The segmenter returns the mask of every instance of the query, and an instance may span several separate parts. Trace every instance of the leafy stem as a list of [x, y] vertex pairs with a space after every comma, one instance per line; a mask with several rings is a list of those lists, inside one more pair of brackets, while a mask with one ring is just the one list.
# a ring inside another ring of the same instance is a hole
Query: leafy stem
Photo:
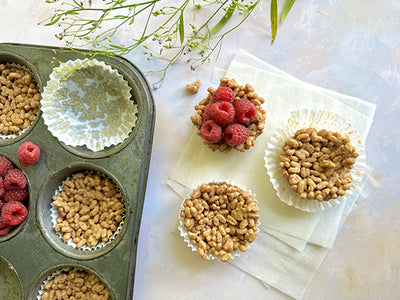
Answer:
[[[56, 36], [60, 39], [65, 41], [67, 46], [72, 49], [81, 48], [88, 48], [92, 50], [93, 55], [99, 54], [108, 55], [123, 55], [127, 54], [140, 46], [144, 47], [147, 54], [152, 57], [164, 60], [168, 63], [162, 70], [154, 71], [162, 73], [161, 81], [164, 79], [167, 69], [183, 56], [187, 55], [193, 69], [209, 60], [215, 51], [218, 55], [224, 38], [233, 31], [242, 25], [262, 0], [190, 0], [170, 2], [181, 4], [167, 6], [164, 1], [158, 0], [136, 1], [132, 3], [128, 0], [112, 0], [94, 1], [88, 0], [84, 1], [72, 0], [57, 1], [45, 0], [55, 6], [54, 14], [43, 22], [48, 26], [58, 26], [62, 29]], [[272, 42], [275, 40], [278, 22], [276, 0], [271, 0], [271, 17]], [[126, 42], [118, 42], [118, 33], [128, 27], [133, 29], [132, 37]], [[287, 0], [281, 16], [281, 22], [284, 20], [295, 0]], [[196, 18], [199, 13], [203, 18]], [[272, 15], [274, 9], [274, 19]]]

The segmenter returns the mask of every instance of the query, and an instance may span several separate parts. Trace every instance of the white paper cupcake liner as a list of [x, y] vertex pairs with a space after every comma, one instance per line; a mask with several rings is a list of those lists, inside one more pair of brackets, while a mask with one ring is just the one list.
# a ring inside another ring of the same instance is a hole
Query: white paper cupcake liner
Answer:
[[50, 275], [46, 277], [46, 278], [42, 283], [38, 291], [37, 300], [41, 300], [44, 293], [45, 293], [45, 288], [44, 290], [45, 285], [55, 278], [55, 277], [63, 272], [68, 272], [73, 269], [77, 270], [78, 271], [85, 271], [85, 270], [80, 268], [74, 267], [64, 267], [55, 271]]
[[[192, 251], [197, 253], [198, 244], [195, 245], [191, 243], [189, 238], [187, 229], [184, 224], [184, 219], [179, 215], [179, 224], [178, 228], [181, 237], [183, 237], [185, 243], [187, 243], [188, 247], [192, 249]], [[235, 183], [231, 182], [227, 180], [212, 180], [207, 183], [226, 183], [231, 185], [236, 186], [247, 193], [252, 200], [257, 204], [256, 195], [252, 191], [241, 186]], [[231, 257], [229, 261], [235, 258], [240, 256], [242, 252], [238, 249], [231, 252]], [[190, 199], [193, 192], [201, 186], [199, 186], [188, 193], [186, 197], [181, 204], [180, 211], [184, 208], [183, 204], [186, 199]], [[214, 255], [210, 253], [206, 253], [207, 260], [220, 260], [220, 257]], [[256, 225], [257, 233], [258, 237], [260, 223], [260, 219], [259, 218]], [[246, 249], [248, 250], [255, 241], [251, 243], [246, 243]]]
[[[32, 125], [36, 120], [39, 114], [39, 110], [36, 114], [35, 118], [27, 128], [23, 129], [16, 134], [9, 134], [5, 135], [1, 133], [0, 134], [0, 139], [3, 140], [13, 139], [18, 137], [22, 135], [31, 128]], [[19, 69], [21, 69], [29, 73], [35, 81], [36, 84], [38, 84], [38, 79], [28, 68], [22, 65], [13, 63], [5, 63], [4, 65], [8, 68], [15, 67]], [[39, 85], [38, 85], [38, 89], [40, 89]]]
[[[73, 266], [69, 267], [65, 266], [60, 268], [55, 271], [48, 276], [46, 278], [42, 283], [39, 288], [38, 293], [36, 297], [37, 300], [41, 300], [43, 295], [45, 292], [45, 285], [55, 278], [58, 275], [64, 272], [68, 272], [72, 270], [78, 271], [81, 272], [86, 272], [91, 273], [91, 272], [83, 268], [77, 267], [78, 266]], [[108, 290], [108, 287], [100, 280], [105, 286]]]
[[[107, 242], [100, 242], [94, 247], [90, 247], [85, 244], [78, 250], [83, 251], [94, 251], [103, 248], [112, 242], [118, 235], [120, 233], [125, 220], [125, 213], [124, 213], [121, 220], [116, 230]], [[51, 201], [50, 213], [50, 217], [53, 228], [57, 225], [57, 219], [60, 215], [57, 206], [56, 208]], [[63, 191], [63, 185], [66, 180], [70, 180], [73, 176], [68, 176], [57, 189], [54, 194], [53, 197], [59, 193]], [[71, 238], [65, 242], [67, 245], [77, 250], [77, 245]], [[87, 173], [100, 175], [102, 178], [106, 178], [103, 174], [91, 172], [88, 171]], [[55, 231], [55, 232], [64, 243], [62, 238], [63, 236], [61, 232]], [[124, 212], [126, 211], [126, 206], [124, 202]], [[116, 192], [120, 192], [118, 188]]]
[[[350, 123], [341, 117], [326, 111], [318, 111], [306, 109], [291, 112], [291, 116], [288, 121], [280, 126], [273, 134], [266, 148], [264, 158], [265, 162], [265, 166], [271, 182], [280, 200], [291, 206], [304, 211], [311, 212], [321, 211], [335, 206], [345, 199], [351, 198], [361, 182], [366, 170], [366, 158], [365, 149], [360, 138], [354, 131]], [[359, 155], [356, 159], [353, 169], [350, 172], [353, 178], [351, 188], [347, 190], [345, 195], [337, 198], [321, 202], [315, 199], [302, 199], [298, 193], [292, 190], [287, 180], [282, 173], [279, 156], [281, 154], [284, 143], [295, 134], [298, 129], [313, 127], [318, 130], [325, 129], [331, 131], [338, 132], [344, 136], [349, 137], [351, 143], [356, 149]]]
[[93, 151], [100, 151], [108, 147], [122, 143], [129, 135], [136, 125], [138, 109], [131, 99], [130, 87], [121, 74], [110, 66], [101, 61], [94, 59], [77, 60], [64, 62], [50, 74], [50, 78], [42, 94], [41, 106], [43, 119], [49, 130], [55, 137], [66, 144], [74, 147], [79, 146], [84, 146]]

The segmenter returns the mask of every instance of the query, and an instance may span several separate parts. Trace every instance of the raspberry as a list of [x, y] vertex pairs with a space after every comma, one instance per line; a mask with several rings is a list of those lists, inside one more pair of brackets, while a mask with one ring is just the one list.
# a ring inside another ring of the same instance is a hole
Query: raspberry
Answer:
[[220, 125], [224, 125], [230, 123], [233, 119], [235, 116], [235, 111], [233, 106], [231, 103], [223, 101], [224, 102], [217, 102], [212, 104], [211, 109], [211, 116], [214, 121]]
[[4, 194], [5, 192], [4, 182], [2, 177], [0, 177], [0, 196], [1, 198]]
[[200, 131], [201, 134], [204, 139], [212, 143], [216, 143], [220, 141], [222, 138], [222, 129], [214, 120], [210, 120], [202, 124]]
[[211, 111], [212, 103], [208, 103], [204, 109], [203, 116], [203, 122], [207, 122], [208, 120], [212, 119], [211, 115]]
[[7, 173], [9, 171], [14, 168], [14, 167], [13, 163], [6, 158], [2, 156], [0, 156], [0, 176], [2, 176], [4, 177]]
[[235, 116], [232, 121], [227, 124], [226, 123], [223, 127], [224, 129], [233, 124], [238, 124], [239, 123], [237, 119], [236, 118]]
[[212, 97], [213, 102], [217, 102], [224, 101], [232, 103], [234, 101], [235, 97], [233, 90], [231, 88], [224, 86], [223, 87], [219, 87], [214, 93]]
[[28, 187], [26, 186], [22, 189], [9, 190], [5, 192], [3, 198], [6, 202], [13, 201], [19, 201], [21, 202], [27, 198], [29, 194]]
[[4, 222], [10, 225], [17, 225], [23, 222], [27, 216], [28, 212], [26, 208], [21, 202], [15, 201], [10, 201], [5, 204], [2, 209], [2, 218]]
[[0, 216], [0, 236], [3, 235], [4, 235], [11, 231], [12, 227], [12, 226], [8, 224], [2, 219], [1, 214]]
[[234, 106], [236, 114], [236, 117], [239, 122], [243, 124], [248, 124], [255, 120], [257, 112], [256, 108], [252, 102], [246, 99], [239, 99], [235, 101]]
[[[2, 208], [6, 202], [3, 198], [0, 198], [0, 213]], [[1, 218], [1, 213], [0, 215], [0, 220]]]
[[17, 154], [18, 159], [22, 166], [29, 166], [34, 164], [38, 161], [40, 154], [40, 148], [36, 145], [31, 142], [24, 142], [19, 148]]
[[231, 146], [235, 146], [246, 142], [249, 136], [249, 132], [247, 128], [244, 126], [240, 124], [233, 124], [229, 126], [224, 130], [224, 139], [227, 144]]
[[27, 181], [21, 170], [17, 169], [11, 169], [6, 175], [4, 179], [4, 184], [5, 190], [23, 189], [26, 185]]

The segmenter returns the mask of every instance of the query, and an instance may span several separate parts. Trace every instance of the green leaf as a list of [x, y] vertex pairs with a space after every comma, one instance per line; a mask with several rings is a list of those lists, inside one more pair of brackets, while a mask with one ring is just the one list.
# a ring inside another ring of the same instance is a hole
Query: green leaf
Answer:
[[232, 16], [235, 10], [236, 6], [237, 5], [233, 2], [229, 8], [227, 10], [225, 14], [222, 18], [210, 31], [211, 35], [215, 33], [221, 29], [229, 20]]
[[77, 2], [78, 1], [74, 0], [73, 1], [79, 8], [83, 8], [82, 4]]
[[53, 25], [59, 21], [62, 16], [60, 13], [60, 15], [54, 14], [56, 15], [53, 15], [49, 22], [45, 24], [45, 26], [49, 26]]
[[271, 19], [271, 31], [272, 39], [271, 43], [272, 45], [276, 37], [278, 21], [277, 12], [277, 0], [271, 0], [270, 21]]
[[180, 40], [181, 45], [183, 44], [184, 40], [184, 26], [183, 11], [182, 12], [180, 15], [178, 28]]
[[281, 14], [281, 22], [282, 24], [288, 14], [292, 7], [295, 2], [295, 0], [287, 0]]

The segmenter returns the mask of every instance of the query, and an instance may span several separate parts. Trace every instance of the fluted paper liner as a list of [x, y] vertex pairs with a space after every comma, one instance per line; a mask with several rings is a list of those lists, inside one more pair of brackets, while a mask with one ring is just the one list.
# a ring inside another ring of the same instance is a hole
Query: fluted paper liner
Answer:
[[[117, 236], [120, 232], [124, 223], [125, 219], [126, 211], [125, 197], [123, 195], [124, 203], [124, 213], [120, 222], [117, 227], [116, 231], [115, 231], [107, 242], [103, 242], [99, 241], [95, 247], [90, 247], [85, 244], [78, 250], [85, 251], [92, 251], [100, 249], [111, 243]], [[57, 224], [57, 218], [60, 217], [60, 214], [57, 207], [56, 208], [51, 201], [50, 213], [50, 217], [53, 229], [54, 229]], [[69, 246], [76, 249], [78, 244], [74, 243], [71, 238], [65, 242], [62, 237], [62, 232], [55, 231], [61, 240]], [[71, 179], [73, 176], [68, 176], [57, 189], [54, 194], [53, 197], [58, 193], [63, 191], [64, 182]], [[103, 178], [106, 178], [106, 176], [100, 173], [94, 173], [99, 175]], [[117, 187], [117, 192], [121, 192]], [[93, 173], [89, 171], [85, 173]]]
[[74, 269], [78, 271], [87, 271], [85, 270], [80, 268], [72, 267], [62, 267], [62, 268], [53, 272], [53, 273], [46, 277], [46, 278], [42, 283], [38, 291], [37, 300], [41, 300], [44, 293], [45, 293], [45, 288], [44, 290], [45, 285], [55, 278], [55, 277], [63, 272], [68, 272], [73, 269]]
[[[192, 250], [197, 253], [198, 244], [195, 245], [191, 243], [189, 238], [187, 229], [184, 224], [184, 219], [179, 215], [179, 224], [178, 228], [180, 235]], [[246, 192], [253, 201], [257, 204], [256, 195], [252, 191], [245, 188], [235, 183], [231, 182], [227, 180], [211, 180], [206, 183], [226, 183], [237, 187]], [[231, 252], [231, 256], [230, 261], [236, 257], [240, 256], [242, 252], [238, 249]], [[186, 199], [190, 198], [193, 192], [201, 186], [198, 187], [190, 191], [182, 202], [180, 211], [184, 208], [183, 204]], [[218, 260], [221, 258], [218, 256], [216, 256], [210, 253], [206, 253], [207, 260], [214, 260], [214, 259]], [[257, 232], [257, 236], [259, 232], [260, 219], [258, 219], [256, 226]], [[246, 247], [247, 251], [250, 247], [251, 243], [246, 242]], [[255, 241], [251, 242], [254, 243]]]
[[52, 72], [42, 95], [41, 106], [44, 122], [55, 137], [66, 144], [74, 147], [79, 146], [84, 146], [93, 151], [99, 151], [111, 146], [119, 144], [128, 138], [137, 121], [137, 105], [131, 100], [130, 87], [121, 74], [110, 66], [101, 61], [94, 59], [77, 60], [64, 62]]
[[[37, 300], [41, 300], [43, 295], [45, 292], [45, 285], [55, 278], [55, 277], [63, 272], [68, 272], [72, 270], [84, 272], [92, 273], [92, 272], [83, 268], [73, 266], [69, 267], [65, 266], [67, 267], [62, 267], [54, 272], [48, 276], [46, 278], [42, 283], [39, 288], [38, 293], [36, 298]], [[99, 278], [102, 283], [104, 284], [105, 288], [109, 290], [109, 287]], [[95, 273], [96, 277], [98, 276]]]
[[[280, 126], [273, 134], [266, 148], [264, 158], [265, 162], [265, 166], [271, 182], [280, 200], [291, 206], [304, 211], [311, 212], [322, 211], [340, 204], [343, 200], [352, 197], [354, 192], [358, 187], [365, 173], [366, 167], [366, 157], [365, 150], [360, 137], [354, 131], [350, 123], [341, 117], [326, 111], [318, 111], [306, 109], [291, 112], [291, 116], [288, 121]], [[321, 202], [315, 199], [302, 199], [298, 193], [292, 190], [287, 180], [282, 173], [279, 156], [282, 152], [282, 148], [285, 142], [294, 135], [298, 129], [313, 127], [318, 130], [325, 129], [331, 131], [338, 132], [344, 136], [349, 137], [351, 143], [359, 154], [351, 171], [352, 178], [351, 188], [346, 191], [345, 195], [337, 198]]]

